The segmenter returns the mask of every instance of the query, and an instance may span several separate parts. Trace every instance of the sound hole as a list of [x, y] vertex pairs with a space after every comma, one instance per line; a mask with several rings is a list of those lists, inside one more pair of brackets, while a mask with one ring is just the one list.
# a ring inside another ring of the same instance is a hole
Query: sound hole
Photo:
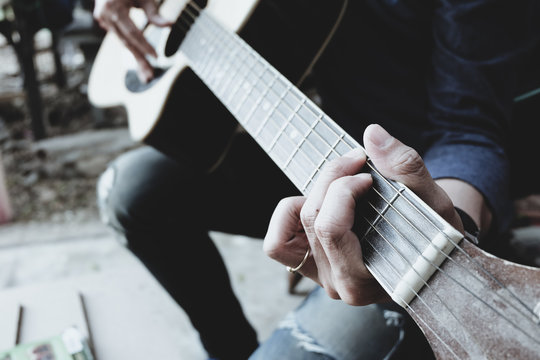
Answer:
[[206, 8], [207, 0], [195, 0], [188, 3], [172, 27], [164, 49], [165, 56], [169, 57], [175, 54], [178, 50], [186, 34], [198, 16], [200, 9]]

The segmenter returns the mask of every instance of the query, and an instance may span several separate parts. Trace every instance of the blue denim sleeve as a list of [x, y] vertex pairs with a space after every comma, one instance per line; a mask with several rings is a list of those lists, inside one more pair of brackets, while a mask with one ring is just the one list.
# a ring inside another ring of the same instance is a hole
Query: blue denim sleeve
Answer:
[[446, 1], [440, 0], [434, 11], [432, 65], [427, 76], [430, 129], [428, 135], [428, 147], [423, 156], [427, 166], [434, 178], [456, 178], [464, 180], [478, 189], [485, 197], [494, 214], [496, 230], [503, 231], [508, 227], [512, 216], [509, 195], [509, 166], [507, 152], [508, 135], [511, 130], [512, 102], [515, 95], [518, 59], [529, 37], [527, 1], [488, 0]]

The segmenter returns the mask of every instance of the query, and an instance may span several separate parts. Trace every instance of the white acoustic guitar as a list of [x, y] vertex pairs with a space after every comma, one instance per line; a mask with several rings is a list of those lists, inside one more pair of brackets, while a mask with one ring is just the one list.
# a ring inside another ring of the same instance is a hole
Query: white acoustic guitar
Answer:
[[[281, 73], [244, 40], [251, 37], [247, 31], [263, 11], [281, 8], [286, 10], [322, 7], [323, 11], [308, 11], [319, 31], [301, 62], [308, 71], [330, 38], [346, 8], [348, 1], [331, 1], [283, 0], [279, 1], [215, 0], [207, 3], [170, 0], [162, 4], [162, 13], [169, 17], [177, 13], [178, 20], [171, 30], [146, 26], [145, 34], [161, 55], [154, 63], [158, 77], [148, 85], [138, 82], [132, 62], [119, 41], [111, 34], [106, 37], [91, 74], [89, 92], [91, 101], [98, 106], [122, 105], [126, 107], [133, 137], [174, 154], [176, 148], [191, 140], [185, 134], [186, 120], [166, 114], [167, 105], [179, 101], [188, 108], [195, 102], [218, 100], [235, 118], [305, 195], [309, 192], [322, 168], [329, 161], [360, 145], [332, 120], [288, 79], [301, 80], [304, 72], [288, 69], [286, 61], [278, 60]], [[364, 207], [359, 213], [362, 246], [367, 267], [396, 302], [405, 308], [421, 328], [439, 359], [540, 359], [540, 269], [515, 264], [493, 256], [480, 249], [451, 226], [405, 186], [382, 177], [370, 163], [368, 170], [374, 178], [374, 186]], [[204, 123], [204, 118], [198, 126], [220, 138], [235, 126]], [[175, 89], [183, 81], [188, 84], [188, 90]], [[173, 97], [177, 93], [185, 95], [189, 100]], [[202, 81], [205, 91], [194, 88]], [[281, 44], [269, 37], [267, 43]]]

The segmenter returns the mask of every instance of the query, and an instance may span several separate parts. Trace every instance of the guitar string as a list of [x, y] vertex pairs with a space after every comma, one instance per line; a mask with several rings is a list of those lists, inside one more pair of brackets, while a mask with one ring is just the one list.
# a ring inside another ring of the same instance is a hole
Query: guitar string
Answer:
[[[372, 207], [395, 231], [399, 233], [401, 238], [408, 242], [425, 260], [429, 261], [431, 265], [436, 267], [439, 271], [444, 272], [441, 268], [425, 258], [418, 248], [393, 224], [387, 219], [385, 215], [378, 210], [373, 204], [369, 203]], [[389, 206], [410, 226], [415, 229], [415, 231], [429, 243], [431, 242], [424, 233], [412, 222], [407, 218], [396, 208], [392, 202], [386, 201], [384, 202]], [[486, 285], [478, 276], [471, 272], [468, 268], [451, 257], [441, 250], [436, 247], [438, 252], [445, 255], [446, 258], [455, 265], [461, 267], [474, 279], [481, 285], [486, 286]], [[496, 292], [495, 295], [500, 298], [503, 302], [506, 301], [510, 307], [511, 307], [526, 319], [536, 325], [536, 322], [526, 314], [512, 302], [511, 302], [500, 294]], [[449, 275], [444, 274], [462, 287], [464, 287], [464, 285]], [[373, 186], [373, 190], [383, 199], [385, 199], [383, 195]], [[478, 295], [472, 294], [476, 297]]]
[[[409, 267], [413, 270], [427, 288], [432, 291], [435, 296], [448, 311], [458, 324], [462, 325], [462, 323], [454, 312], [445, 301], [443, 301], [439, 295], [422, 277], [416, 270], [408, 259], [407, 260], [400, 251], [377, 229], [375, 224], [371, 223], [368, 219], [364, 217], [371, 229], [375, 230], [378, 235], [401, 257], [404, 262], [408, 263]], [[364, 237], [365, 240], [370, 246], [383, 260], [399, 278], [401, 274], [395, 265], [388, 258], [383, 256], [368, 237]], [[408, 282], [404, 282], [407, 288], [408, 286], [408, 290], [415, 294], [415, 297], [420, 299], [425, 304], [422, 295], [415, 290]], [[433, 311], [433, 307], [425, 305], [430, 311], [435, 319], [439, 320]], [[398, 294], [399, 299], [403, 302], [403, 298]], [[458, 342], [461, 342], [457, 339]]]
[[[388, 201], [384, 198], [383, 196], [383, 200], [386, 201]], [[447, 258], [449, 256], [445, 254], [444, 254]], [[333, 130], [333, 129], [330, 128], [330, 130], [334, 131]], [[194, 16], [190, 14], [192, 17]], [[325, 141], [324, 138], [323, 141]], [[329, 146], [331, 145], [329, 144], [328, 144]], [[505, 300], [507, 301], [506, 298]], [[195, 18], [194, 17], [194, 19], [195, 19]], [[240, 106], [241, 106], [241, 105], [240, 104]], [[321, 153], [321, 155], [322, 155], [322, 154]], [[391, 205], [391, 204], [390, 203], [390, 205]], [[413, 204], [413, 206], [414, 206], [414, 205]], [[398, 212], [399, 212], [399, 211], [398, 210]], [[423, 234], [422, 233], [422, 235], [423, 235]], [[428, 241], [429, 241], [429, 240], [428, 239]]]
[[[445, 256], [447, 256], [446, 253]], [[385, 198], [385, 200], [386, 200], [386, 199]]]
[[[453, 356], [459, 360], [460, 358], [454, 351], [450, 345], [448, 345], [446, 341], [440, 337], [438, 333], [431, 326], [413, 307], [406, 303], [406, 310], [410, 312], [417, 317], [418, 320], [422, 322], [427, 329], [451, 352]], [[390, 285], [389, 281], [383, 273], [376, 267], [371, 265], [371, 261], [367, 258], [363, 260], [365, 261], [367, 267], [373, 267], [374, 272], [378, 274], [378, 279], [380, 279], [380, 283], [387, 293], [391, 293], [392, 286]], [[420, 297], [417, 297], [420, 301], [433, 316], [436, 320], [436, 316], [430, 306]], [[384, 261], [388, 261], [381, 254], [377, 253]], [[400, 296], [398, 296], [403, 303], [404, 299]], [[374, 249], [376, 252], [378, 250]], [[389, 266], [392, 267], [392, 265]]]
[[[386, 216], [370, 203], [372, 207], [385, 221], [402, 239], [409, 243], [420, 256], [438, 270], [442, 274], [460, 286], [466, 292], [468, 292], [474, 297], [489, 308], [516, 329], [520, 331], [525, 335], [529, 337], [536, 342], [540, 343], [538, 339], [534, 339], [527, 331], [513, 322], [506, 316], [496, 309], [492, 307], [489, 303], [480, 298], [480, 296], [471, 291], [463, 284], [431, 261], [427, 259], [417, 247], [413, 243], [408, 240], [406, 236], [389, 221]], [[431, 289], [431, 287], [418, 273], [411, 262], [402, 255], [401, 251], [394, 246], [376, 227], [376, 225], [372, 224], [365, 216], [364, 218], [368, 223], [371, 229], [375, 230], [383, 240], [385, 240], [401, 258], [409, 264], [411, 269], [421, 278], [424, 285]], [[445, 302], [440, 299], [437, 293], [433, 290], [435, 294], [452, 314], [455, 317], [454, 313], [449, 309]], [[520, 314], [527, 318], [523, 313], [516, 309]]]
[[[445, 234], [443, 233], [454, 246], [460, 250], [460, 252], [464, 253], [469, 260], [476, 266], [480, 268], [486, 275], [496, 282], [498, 286], [510, 294], [510, 296], [520, 303], [533, 317], [534, 319], [538, 319], [538, 315], [528, 306], [515, 294], [511, 291], [503, 284], [492, 274], [479, 263], [474, 259], [463, 249], [450, 238]], [[338, 135], [331, 126], [324, 122], [325, 119], [319, 119], [323, 120], [323, 124], [327, 126], [329, 130], [335, 133], [335, 135]], [[205, 14], [204, 15], [213, 23], [215, 23], [215, 20]], [[424, 217], [435, 227], [431, 220], [427, 218], [424, 214], [419, 211], [422, 215]], [[378, 173], [378, 171], [369, 164], [368, 164], [374, 171]], [[393, 187], [396, 192], [398, 191], [393, 184], [388, 184]], [[416, 208], [416, 206], [411, 203], [411, 207]], [[410, 200], [405, 197], [406, 201], [410, 203]], [[352, 148], [350, 145], [345, 143], [348, 147]], [[320, 138], [325, 142], [327, 141], [323, 138]], [[449, 255], [444, 254], [445, 258]], [[307, 108], [309, 111], [313, 111], [311, 109]], [[384, 178], [383, 176], [384, 181], [389, 182]], [[327, 145], [331, 147], [331, 145], [327, 143]], [[299, 96], [296, 93], [295, 96]]]
[[[410, 304], [406, 303], [401, 295], [397, 294], [397, 296], [401, 302], [406, 304], [406, 310], [410, 311], [420, 319], [428, 328], [452, 353], [457, 359], [460, 359], [454, 352], [451, 346], [448, 345], [446, 341], [441, 338], [436, 331], [434, 331], [428, 323], [424, 320], [423, 315], [418, 314], [414, 308]], [[372, 261], [367, 258], [363, 258], [367, 267], [372, 269], [378, 275], [378, 279], [382, 280], [381, 285], [389, 295], [394, 289], [386, 275], [370, 262]], [[411, 286], [407, 284], [410, 290], [415, 294], [417, 299], [421, 302], [432, 315], [433, 318], [439, 321], [432, 307], [426, 303], [422, 296], [415, 290]], [[384, 256], [378, 250], [369, 240], [368, 243], [379, 257], [388, 265], [391, 270], [399, 276], [399, 272], [391, 262]], [[459, 324], [459, 322], [451, 311], [450, 312], [456, 320]], [[459, 343], [461, 342], [453, 336], [454, 339]]]

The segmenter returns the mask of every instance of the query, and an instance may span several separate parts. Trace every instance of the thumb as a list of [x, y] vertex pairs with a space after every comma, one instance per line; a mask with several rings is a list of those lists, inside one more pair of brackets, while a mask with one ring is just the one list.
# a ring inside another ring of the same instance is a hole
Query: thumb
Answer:
[[422, 159], [418, 153], [412, 148], [404, 144], [392, 136], [379, 125], [373, 124], [367, 127], [364, 133], [364, 144], [367, 153], [373, 163], [383, 176], [402, 183], [408, 187], [420, 197], [429, 203], [429, 199], [436, 199], [436, 196], [441, 196], [442, 189], [438, 187], [426, 168]]

